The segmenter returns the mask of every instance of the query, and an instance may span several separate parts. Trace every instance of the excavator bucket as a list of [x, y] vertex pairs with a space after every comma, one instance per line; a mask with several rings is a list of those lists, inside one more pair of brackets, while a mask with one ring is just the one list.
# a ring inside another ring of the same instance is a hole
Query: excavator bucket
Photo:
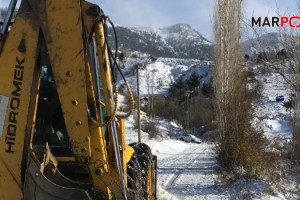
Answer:
[[[49, 147], [47, 145], [43, 155], [44, 156], [38, 156], [39, 152], [31, 150], [29, 157], [28, 167], [26, 172], [24, 188], [24, 200], [72, 200], [76, 199], [85, 200], [92, 200], [92, 199], [86, 190], [91, 189], [91, 185], [89, 184], [78, 183], [70, 180], [62, 175], [57, 168], [57, 162], [55, 158], [50, 151]], [[105, 199], [104, 197], [102, 198], [96, 198], [99, 199]]]

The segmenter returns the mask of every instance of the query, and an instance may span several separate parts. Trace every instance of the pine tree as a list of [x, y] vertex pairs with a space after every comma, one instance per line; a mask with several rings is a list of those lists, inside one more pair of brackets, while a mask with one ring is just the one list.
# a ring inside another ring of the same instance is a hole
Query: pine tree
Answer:
[[189, 79], [186, 80], [186, 82], [187, 86], [190, 91], [193, 91], [200, 86], [200, 76], [194, 71], [189, 78]]

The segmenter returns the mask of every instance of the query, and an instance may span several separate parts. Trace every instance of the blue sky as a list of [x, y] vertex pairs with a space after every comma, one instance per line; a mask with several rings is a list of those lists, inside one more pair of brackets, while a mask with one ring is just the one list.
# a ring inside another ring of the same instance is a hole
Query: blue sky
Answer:
[[[184, 23], [191, 24], [193, 28], [197, 30], [209, 39], [213, 38], [212, 24], [213, 20], [213, 14], [216, 2], [215, 0], [125, 0], [93, 0], [93, 2], [98, 3], [102, 7], [105, 12], [116, 24], [130, 26], [141, 26], [160, 27], [169, 26], [178, 23]], [[272, 16], [276, 15], [278, 9], [280, 13], [285, 13], [298, 14], [297, 4], [297, 0], [244, 0], [244, 11], [246, 20], [250, 20], [252, 15], [255, 16]]]
[[[213, 18], [213, 13], [216, 1], [217, 0], [124, 0], [90, 0], [91, 2], [99, 4], [106, 14], [112, 19], [115, 24], [127, 26], [159, 27], [169, 26], [178, 23], [186, 23], [191, 25], [195, 29], [202, 33], [206, 38], [211, 39], [213, 38], [212, 26]], [[266, 16], [272, 16], [276, 15], [278, 9], [281, 14], [286, 14], [294, 15], [298, 14], [297, 0], [243, 0], [245, 3], [245, 18], [250, 20], [252, 15], [265, 17]], [[9, 0], [0, 0], [0, 7], [7, 7], [9, 3]]]

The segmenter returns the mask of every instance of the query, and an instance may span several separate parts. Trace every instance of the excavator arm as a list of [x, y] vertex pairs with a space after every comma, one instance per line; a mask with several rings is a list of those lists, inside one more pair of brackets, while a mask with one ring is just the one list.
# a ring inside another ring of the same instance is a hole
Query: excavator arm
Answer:
[[[1, 37], [0, 74], [0, 199], [6, 200], [23, 199], [27, 200], [36, 199], [66, 199], [142, 199], [140, 194], [135, 190], [143, 184], [145, 199], [155, 199], [156, 159], [150, 152], [148, 157], [140, 156], [143, 160], [138, 161], [131, 160], [138, 151], [126, 144], [125, 139], [124, 117], [116, 115], [118, 91], [111, 70], [112, 62], [110, 58], [112, 53], [108, 46], [106, 28], [107, 19], [100, 7], [82, 0], [23, 0], [11, 30]], [[140, 171], [143, 163], [147, 163], [141, 182], [136, 181], [132, 182], [135, 170]], [[131, 103], [133, 108], [132, 94], [127, 83]], [[131, 182], [127, 182], [129, 175]]]

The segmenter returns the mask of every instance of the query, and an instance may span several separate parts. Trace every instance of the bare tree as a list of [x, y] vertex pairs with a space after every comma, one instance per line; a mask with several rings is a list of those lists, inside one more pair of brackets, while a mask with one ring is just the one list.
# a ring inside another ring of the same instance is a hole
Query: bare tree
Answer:
[[260, 172], [263, 168], [262, 150], [263, 142], [262, 135], [257, 132], [251, 125], [251, 111], [250, 113], [251, 103], [250, 92], [247, 88], [247, 81], [244, 69], [242, 63], [242, 58], [240, 41], [241, 35], [241, 1], [233, 0], [218, 0], [218, 2], [215, 18], [215, 58], [214, 81], [215, 101], [217, 109], [217, 119], [220, 136], [217, 142], [217, 158], [221, 166], [230, 172], [239, 173], [234, 169], [242, 168], [246, 173], [245, 175], [248, 177]]
[[157, 71], [153, 70], [149, 70], [148, 68], [146, 68], [145, 73], [146, 82], [148, 98], [148, 112], [150, 116], [151, 120], [153, 118], [153, 114], [154, 100], [154, 95], [155, 81], [155, 77], [154, 79], [155, 73]]
[[236, 90], [238, 80], [241, 76], [242, 72], [241, 61], [240, 32], [241, 16], [241, 5], [240, 1], [232, 0], [219, 0], [215, 18], [215, 43], [216, 41], [215, 56], [216, 64], [214, 76], [214, 85], [215, 89], [216, 103], [218, 110], [218, 118], [220, 133], [224, 134], [226, 130], [226, 126], [228, 125], [228, 115], [229, 105], [232, 101], [231, 100], [236, 95], [232, 93]]

